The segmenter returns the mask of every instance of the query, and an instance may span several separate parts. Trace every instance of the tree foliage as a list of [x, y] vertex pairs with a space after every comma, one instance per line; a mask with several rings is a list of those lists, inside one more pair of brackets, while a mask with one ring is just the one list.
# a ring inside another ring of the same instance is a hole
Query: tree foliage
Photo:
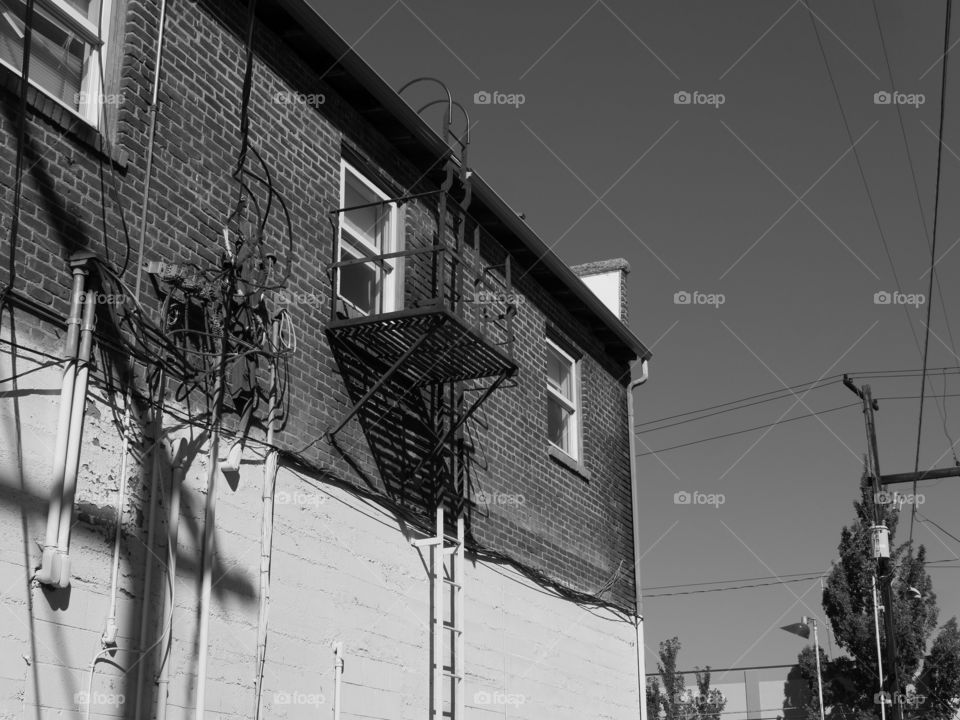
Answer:
[[[946, 623], [938, 632], [938, 608], [932, 582], [926, 571], [926, 549], [921, 545], [915, 549], [908, 543], [893, 545], [899, 512], [894, 505], [879, 505], [880, 516], [890, 531], [892, 587], [900, 687], [887, 700], [903, 703], [904, 717], [921, 720], [950, 720], [960, 708], [960, 634], [955, 618]], [[822, 656], [824, 703], [830, 716], [845, 720], [866, 720], [879, 717], [879, 687], [872, 581], [877, 565], [872, 555], [871, 536], [874, 513], [873, 496], [868, 487], [864, 487], [859, 501], [854, 503], [856, 517], [853, 524], [842, 529], [839, 547], [839, 561], [834, 563], [824, 586], [823, 605], [837, 644], [846, 653], [831, 661]], [[800, 654], [797, 668], [813, 691], [805, 694], [804, 706], [810, 717], [819, 717], [813, 650], [808, 647]], [[879, 619], [885, 676], [890, 674], [886, 662], [886, 636], [881, 606]], [[878, 598], [881, 580], [877, 578]]]
[[695, 673], [696, 691], [686, 688], [685, 677], [677, 670], [677, 657], [682, 645], [676, 636], [660, 643], [658, 669], [662, 683], [655, 677], [647, 679], [646, 696], [649, 720], [719, 720], [727, 702], [720, 691], [711, 687], [711, 674], [709, 666], [701, 670], [698, 666]]

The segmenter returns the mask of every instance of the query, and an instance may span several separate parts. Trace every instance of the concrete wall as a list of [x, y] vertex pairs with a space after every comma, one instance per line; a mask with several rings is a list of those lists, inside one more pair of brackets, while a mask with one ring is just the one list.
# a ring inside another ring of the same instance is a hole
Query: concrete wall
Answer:
[[[343, 718], [423, 719], [429, 706], [429, 556], [409, 545], [410, 531], [384, 508], [341, 487], [284, 467], [278, 475], [269, 635], [263, 697], [266, 718], [328, 717], [333, 696], [333, 641], [344, 644]], [[19, 382], [0, 384], [0, 660], [0, 718], [81, 718], [88, 674], [108, 610], [115, 505], [122, 447], [106, 397], [95, 387], [87, 416], [72, 549], [74, 575], [71, 590], [53, 593], [30, 583], [45, 522], [51, 449], [54, 441], [59, 369], [39, 366], [45, 359], [23, 350], [15, 361]], [[605, 610], [585, 608], [558, 597], [506, 566], [473, 560], [466, 570], [465, 610], [468, 718], [637, 718], [636, 659], [632, 624]], [[260, 548], [262, 453], [248, 452], [235, 490], [220, 477], [207, 698], [210, 717], [249, 717], [252, 709]], [[143, 579], [146, 477], [140, 463], [131, 461], [120, 558], [118, 667], [98, 662], [93, 686], [91, 718], [130, 717], [136, 690], [136, 650]], [[184, 490], [177, 574], [169, 717], [187, 717], [196, 685], [198, 574], [208, 460], [202, 448], [192, 461]], [[14, 375], [8, 344], [0, 347], [0, 380]], [[156, 615], [158, 594], [149, 599]], [[20, 451], [14, 434], [19, 422]], [[8, 324], [0, 338], [10, 340]]]

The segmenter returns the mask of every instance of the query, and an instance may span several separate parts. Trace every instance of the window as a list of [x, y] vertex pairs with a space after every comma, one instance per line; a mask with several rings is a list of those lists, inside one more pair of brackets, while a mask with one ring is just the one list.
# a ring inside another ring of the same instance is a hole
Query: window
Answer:
[[[110, 0], [35, 0], [29, 74], [29, 81], [95, 127], [99, 125], [101, 101], [101, 82], [100, 65], [106, 48], [99, 38], [105, 36], [110, 14]], [[0, 0], [0, 62], [19, 74], [22, 67], [26, 6], [25, 0]], [[102, 16], [104, 28], [102, 34], [99, 25]]]
[[399, 250], [399, 212], [396, 203], [384, 202], [389, 198], [348, 163], [343, 162], [341, 169], [341, 208], [357, 208], [339, 213], [340, 225], [337, 261], [369, 259], [369, 261], [340, 267], [337, 276], [337, 296], [357, 312], [363, 315], [391, 312], [399, 308], [398, 258], [380, 260], [376, 257]]
[[580, 441], [580, 396], [578, 362], [548, 338], [547, 343], [547, 418], [548, 438], [550, 443], [574, 460], [579, 459]]

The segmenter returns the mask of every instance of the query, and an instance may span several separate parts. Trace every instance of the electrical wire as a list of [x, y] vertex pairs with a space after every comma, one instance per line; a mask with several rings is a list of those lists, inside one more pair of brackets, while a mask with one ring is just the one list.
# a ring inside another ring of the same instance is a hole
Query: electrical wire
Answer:
[[662, 597], [670, 597], [687, 595], [702, 594], [726, 591], [738, 590], [779, 585], [783, 585], [814, 580], [825, 576], [825, 573], [819, 573], [807, 577], [759, 583], [734, 586], [730, 587], [716, 588], [693, 590], [669, 593], [644, 594], [644, 600]]
[[761, 430], [799, 420], [822, 415], [854, 407], [861, 407], [859, 401], [823, 410], [816, 411], [769, 423], [712, 436], [667, 447], [657, 449], [637, 454], [636, 457], [644, 457], [703, 443]]
[[26, 4], [24, 20], [25, 24], [22, 51], [19, 104], [16, 129], [16, 149], [14, 194], [9, 237], [8, 282], [0, 293], [0, 309], [5, 303], [16, 282], [16, 257], [17, 251], [24, 168], [23, 163], [26, 140], [27, 106], [27, 98], [30, 61], [32, 50], [33, 23], [35, 8], [34, 0], [26, 0]]
[[[930, 262], [928, 286], [928, 299], [932, 294], [933, 284], [936, 271], [936, 252], [942, 170], [942, 140], [944, 128], [948, 68], [948, 55], [950, 48], [950, 35], [953, 0], [947, 0], [945, 14], [943, 68], [941, 78], [941, 99], [939, 115], [939, 121], [933, 223], [933, 229], [930, 247]], [[927, 301], [923, 356], [923, 377], [921, 383], [915, 459], [915, 472], [919, 471], [927, 365], [929, 346], [932, 302]], [[909, 540], [912, 542], [916, 510], [916, 504], [911, 506]], [[917, 479], [912, 484], [913, 494], [917, 492]]]

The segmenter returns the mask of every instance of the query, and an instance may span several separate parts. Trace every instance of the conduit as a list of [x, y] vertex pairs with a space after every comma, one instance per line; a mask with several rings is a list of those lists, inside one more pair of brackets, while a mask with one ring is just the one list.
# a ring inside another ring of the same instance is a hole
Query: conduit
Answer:
[[641, 557], [639, 531], [640, 489], [636, 469], [636, 459], [633, 392], [636, 388], [646, 383], [649, 377], [648, 360], [641, 360], [641, 377], [630, 382], [627, 389], [627, 405], [630, 472], [632, 491], [632, 514], [634, 557], [634, 569], [636, 616], [635, 622], [640, 714], [640, 720], [648, 720], [646, 697], [644, 625], [640, 569]]
[[73, 264], [71, 297], [63, 355], [64, 367], [62, 375], [57, 430], [54, 451], [54, 461], [52, 484], [44, 542], [42, 548], [41, 564], [34, 577], [42, 584], [53, 585], [57, 577], [55, 561], [61, 509], [71, 413], [75, 385], [82, 307], [86, 271], [85, 262]]
[[161, 617], [163, 623], [160, 650], [160, 673], [158, 679], [158, 692], [156, 702], [156, 720], [165, 720], [167, 706], [173, 630], [172, 618], [175, 605], [175, 593], [181, 490], [186, 471], [186, 442], [182, 437], [171, 451], [171, 484], [167, 524], [167, 564]]
[[272, 553], [274, 501], [278, 460], [278, 453], [274, 445], [276, 422], [278, 411], [277, 402], [278, 386], [276, 355], [279, 351], [280, 329], [280, 318], [275, 318], [272, 323], [271, 334], [271, 350], [274, 356], [271, 368], [266, 443], [269, 448], [265, 459], [262, 496], [261, 556], [260, 561], [260, 588], [258, 617], [254, 720], [260, 719], [263, 676], [265, 662], [270, 584], [270, 572]]
[[66, 589], [70, 583], [70, 566], [69, 549], [73, 517], [73, 506], [79, 469], [82, 435], [95, 319], [96, 299], [94, 291], [87, 289], [85, 294], [76, 367], [77, 367], [71, 408], [67, 441], [67, 452], [58, 531], [53, 586]]
[[[226, 337], [220, 337], [220, 347], [214, 392], [214, 402], [211, 415], [211, 434], [209, 450], [209, 466], [203, 535], [201, 588], [197, 642], [198, 646], [197, 671], [197, 682], [195, 696], [195, 720], [203, 720], [205, 709], [205, 695], [208, 654], [210, 607], [212, 584], [212, 571], [216, 520], [217, 480], [219, 473], [219, 447], [221, 414], [225, 385], [224, 371], [228, 345]], [[228, 307], [224, 320], [229, 318], [230, 311]], [[225, 321], [223, 327], [229, 327], [229, 323]]]
[[[153, 426], [153, 441], [150, 495], [150, 505], [148, 513], [147, 526], [146, 551], [144, 557], [144, 573], [143, 590], [141, 598], [141, 610], [139, 640], [137, 660], [137, 674], [135, 708], [135, 720], [141, 720], [144, 701], [147, 664], [145, 660], [151, 615], [150, 597], [152, 590], [152, 583], [156, 517], [159, 489], [159, 477], [162, 465], [160, 453], [163, 441], [163, 411], [166, 388], [166, 378], [162, 364], [158, 372], [157, 393]], [[166, 318], [167, 303], [165, 300], [161, 317]]]
[[341, 682], [344, 669], [343, 652], [343, 643], [338, 641], [333, 644], [334, 652], [334, 689], [333, 712], [334, 720], [340, 720], [341, 708]]
[[130, 416], [130, 398], [127, 396], [127, 406], [125, 410], [122, 429], [123, 441], [116, 515], [117, 519], [116, 526], [111, 576], [111, 583], [110, 606], [102, 641], [104, 647], [115, 645], [118, 633], [117, 618], [117, 601], [120, 558], [120, 547], [122, 536], [122, 521], [125, 502], [127, 475], [127, 465], [129, 450]]

